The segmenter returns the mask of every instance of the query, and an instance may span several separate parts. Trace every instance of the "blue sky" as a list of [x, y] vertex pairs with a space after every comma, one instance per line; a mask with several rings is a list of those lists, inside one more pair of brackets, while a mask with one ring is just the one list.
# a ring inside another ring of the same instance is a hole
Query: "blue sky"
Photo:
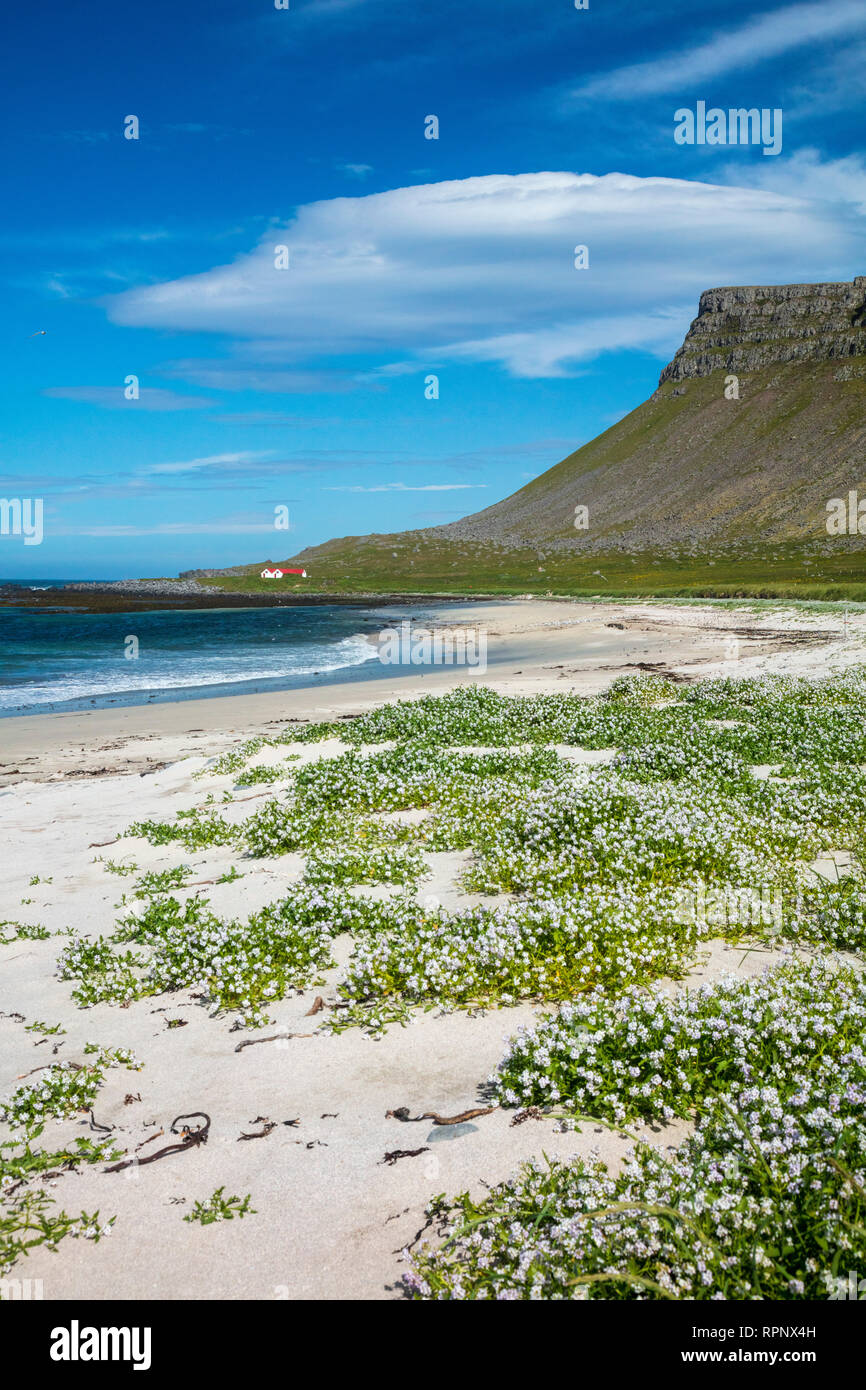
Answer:
[[[861, 145], [866, 91], [866, 5], [860, 0], [778, 5], [593, 0], [581, 11], [569, 0], [293, 0], [287, 11], [266, 0], [148, 0], [148, 6], [50, 2], [9, 12], [5, 25], [2, 274], [0, 497], [44, 498], [43, 544], [0, 535], [0, 576], [116, 577], [277, 558], [332, 536], [418, 527], [459, 518], [512, 492], [645, 399], [693, 318], [701, 289], [724, 284], [843, 279], [866, 273], [866, 169]], [[782, 153], [766, 156], [760, 145], [677, 145], [674, 112], [697, 105], [782, 109]], [[274, 531], [274, 508], [289, 507], [292, 532]], [[574, 268], [575, 245], [589, 247], [589, 269]], [[139, 117], [139, 139], [124, 139], [126, 116]], [[424, 139], [427, 116], [438, 116], [439, 139]], [[138, 400], [123, 397], [127, 377], [139, 379]], [[439, 377], [439, 399], [424, 397], [429, 375]], [[288, 247], [289, 268], [276, 268], [276, 246]]]

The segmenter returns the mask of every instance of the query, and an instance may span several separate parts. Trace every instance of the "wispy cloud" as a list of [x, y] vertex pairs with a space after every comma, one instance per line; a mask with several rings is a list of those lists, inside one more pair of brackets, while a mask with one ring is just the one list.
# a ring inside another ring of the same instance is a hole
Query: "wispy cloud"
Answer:
[[570, 95], [581, 98], [627, 99], [682, 90], [686, 81], [692, 89], [695, 83], [736, 71], [742, 72], [801, 47], [825, 43], [866, 30], [866, 8], [861, 0], [821, 0], [821, 2], [786, 6], [732, 28], [721, 29], [705, 42], [636, 64], [624, 66], [590, 79], [573, 89]]
[[326, 487], [322, 490], [356, 493], [411, 492], [433, 492], [459, 490], [474, 488], [484, 488], [488, 484], [475, 484], [461, 483], [410, 485], [400, 482], [395, 482], [370, 486], [354, 485], [335, 485]]
[[[359, 389], [361, 383], [357, 373], [344, 369], [330, 369], [310, 370], [271, 368], [235, 358], [224, 363], [216, 362], [212, 359], [182, 360], [163, 364], [158, 369], [159, 375], [180, 378], [207, 389], [235, 392], [247, 391], [268, 394], [313, 394], [317, 393], [340, 394]], [[259, 355], [260, 344], [249, 344], [249, 356], [254, 357]], [[273, 352], [273, 343], [263, 346]]]
[[220, 141], [240, 136], [253, 135], [253, 131], [245, 127], [229, 126], [216, 123], [186, 122], [180, 123], [168, 123], [163, 126], [157, 126], [156, 130], [171, 136], [176, 135], [206, 135]]
[[337, 169], [356, 179], [363, 180], [373, 171], [373, 166], [365, 163], [343, 163], [337, 165]]
[[74, 129], [66, 130], [62, 129], [52, 134], [52, 139], [60, 138], [71, 143], [91, 145], [101, 144], [108, 141], [111, 137], [109, 131]]
[[604, 318], [588, 319], [579, 324], [565, 324], [527, 333], [518, 333], [448, 345], [443, 350], [443, 357], [466, 361], [507, 361], [514, 375], [528, 378], [576, 376], [575, 364], [589, 361], [603, 352], [637, 348], [666, 355], [673, 343], [682, 336], [681, 316], [676, 310], [652, 314], [613, 314]]
[[46, 397], [74, 401], [104, 408], [162, 412], [204, 408], [214, 404], [213, 399], [179, 394], [166, 389], [141, 385], [138, 399], [126, 399], [123, 386], [102, 387], [66, 386], [46, 388], [42, 393]]
[[296, 7], [297, 17], [309, 21], [313, 21], [333, 15], [339, 15], [371, 3], [371, 0], [300, 0], [296, 0]]
[[53, 534], [100, 538], [168, 535], [217, 535], [273, 533], [273, 522], [239, 522], [234, 517], [205, 522], [183, 521], [158, 523], [151, 525], [119, 524], [109, 524], [78, 528], [61, 529], [55, 528]]
[[234, 470], [242, 466], [257, 465], [269, 456], [267, 452], [239, 451], [208, 456], [198, 457], [186, 460], [149, 465], [140, 471], [146, 474], [183, 474], [205, 469], [212, 470], [227, 468]]
[[731, 182], [744, 182], [801, 200], [821, 200], [825, 205], [840, 204], [852, 204], [861, 215], [866, 215], [866, 162], [859, 154], [826, 161], [818, 150], [804, 147], [787, 158], [769, 161], [754, 162], [744, 170], [741, 166], [727, 165], [724, 172]]
[[348, 423], [358, 423], [349, 421], [343, 416], [320, 417], [316, 416], [296, 416], [267, 411], [245, 411], [223, 412], [213, 417], [221, 423], [300, 429], [344, 427]]

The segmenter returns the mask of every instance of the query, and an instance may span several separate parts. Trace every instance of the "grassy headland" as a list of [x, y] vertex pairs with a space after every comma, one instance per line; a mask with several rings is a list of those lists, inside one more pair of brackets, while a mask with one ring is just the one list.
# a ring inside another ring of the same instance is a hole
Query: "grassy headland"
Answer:
[[615, 598], [671, 597], [745, 598], [866, 601], [866, 553], [860, 549], [820, 553], [813, 544], [791, 542], [723, 550], [701, 556], [648, 551], [640, 553], [552, 552], [524, 547], [512, 550], [476, 542], [452, 542], [410, 534], [401, 536], [348, 538], [319, 548], [308, 579], [291, 584], [262, 580], [256, 567], [247, 575], [204, 578], [199, 583], [231, 594], [347, 597], [354, 594], [492, 595], [511, 596], [520, 594]]

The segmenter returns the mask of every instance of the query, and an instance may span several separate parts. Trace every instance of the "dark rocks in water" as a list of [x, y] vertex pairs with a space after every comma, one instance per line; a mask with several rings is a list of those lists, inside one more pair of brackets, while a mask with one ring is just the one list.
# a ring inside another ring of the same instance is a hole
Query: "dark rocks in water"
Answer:
[[[64, 587], [68, 590], [79, 592], [94, 592], [152, 596], [173, 595], [184, 596], [201, 595], [203, 591], [197, 580], [180, 578], [176, 580], [164, 579], [153, 580], [139, 579], [99, 582], [92, 581], [69, 583]], [[204, 592], [210, 594], [221, 591], [215, 586], [210, 586]]]

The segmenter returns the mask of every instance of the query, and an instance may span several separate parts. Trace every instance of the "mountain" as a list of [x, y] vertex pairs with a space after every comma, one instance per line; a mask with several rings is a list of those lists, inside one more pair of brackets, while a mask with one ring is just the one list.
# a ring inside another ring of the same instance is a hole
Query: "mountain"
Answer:
[[[441, 539], [498, 541], [504, 544], [647, 548], [749, 539], [805, 539], [823, 531], [826, 501], [866, 482], [866, 275], [848, 283], [712, 289], [701, 295], [698, 314], [652, 397], [618, 423], [506, 499], [463, 520], [417, 534]], [[589, 507], [588, 531], [575, 532], [575, 505]], [[738, 399], [725, 397], [725, 377], [738, 375]], [[300, 558], [313, 564], [319, 548], [311, 548]]]
[[[461, 581], [510, 573], [518, 586], [540, 574], [568, 575], [568, 565], [598, 555], [625, 557], [754, 553], [757, 562], [769, 546], [786, 555], [842, 554], [861, 553], [861, 538], [827, 537], [827, 502], [857, 488], [866, 499], [866, 275], [851, 282], [709, 289], [701, 296], [697, 315], [652, 396], [609, 429], [505, 499], [458, 522], [417, 531], [336, 539], [302, 551], [293, 561], [307, 565], [311, 578], [339, 588], [388, 587], [388, 575], [404, 588], [409, 575], [429, 586], [479, 588]], [[575, 529], [576, 506], [588, 509], [587, 529]], [[609, 573], [598, 568], [585, 571], [592, 589], [604, 588], [590, 576]]]

